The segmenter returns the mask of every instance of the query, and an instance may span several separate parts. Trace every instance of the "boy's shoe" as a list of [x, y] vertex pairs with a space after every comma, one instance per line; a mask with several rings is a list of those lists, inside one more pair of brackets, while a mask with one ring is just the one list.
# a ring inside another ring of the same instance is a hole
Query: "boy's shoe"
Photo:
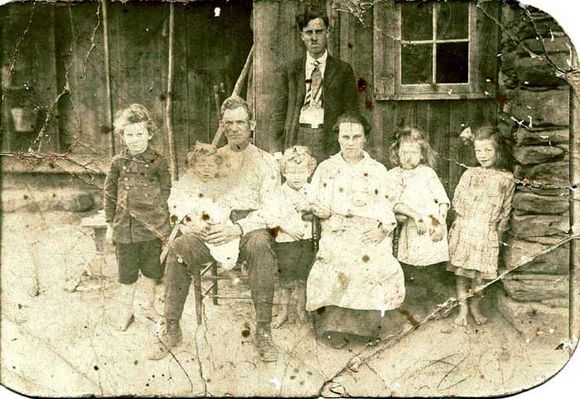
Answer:
[[278, 357], [278, 350], [274, 344], [271, 337], [271, 333], [269, 328], [263, 327], [258, 326], [255, 337], [255, 346], [261, 361], [266, 362], [273, 362], [277, 361]]
[[156, 342], [152, 352], [147, 355], [148, 360], [160, 360], [164, 358], [169, 354], [170, 350], [179, 346], [182, 342], [182, 332], [180, 327], [179, 320], [168, 320], [160, 319], [158, 325], [158, 330], [156, 334]]

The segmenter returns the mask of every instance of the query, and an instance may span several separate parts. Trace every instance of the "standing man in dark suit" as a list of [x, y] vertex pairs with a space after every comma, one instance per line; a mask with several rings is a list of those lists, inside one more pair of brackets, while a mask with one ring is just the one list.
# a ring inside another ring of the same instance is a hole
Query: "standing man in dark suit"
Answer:
[[337, 137], [333, 132], [333, 128], [339, 116], [345, 112], [357, 110], [357, 100], [356, 85], [353, 70], [349, 64], [329, 55], [327, 49], [329, 20], [327, 16], [319, 12], [307, 11], [296, 18], [301, 38], [307, 50], [307, 54], [285, 66], [282, 73], [282, 87], [274, 115], [275, 122], [277, 126], [278, 145], [288, 148], [294, 145], [304, 145], [310, 148], [313, 155], [319, 162], [338, 152], [339, 148]]

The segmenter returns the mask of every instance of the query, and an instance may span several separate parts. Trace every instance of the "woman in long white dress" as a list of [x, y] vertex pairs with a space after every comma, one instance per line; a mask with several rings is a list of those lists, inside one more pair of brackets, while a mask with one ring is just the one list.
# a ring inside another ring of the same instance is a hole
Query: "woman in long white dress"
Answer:
[[320, 164], [313, 177], [311, 185], [315, 193], [317, 205], [328, 212], [328, 217], [321, 219], [321, 236], [318, 253], [307, 282], [307, 310], [315, 311], [317, 336], [335, 347], [344, 346], [347, 335], [377, 338], [381, 319], [385, 312], [400, 307], [405, 296], [404, 277], [400, 264], [392, 255], [392, 232], [396, 224], [392, 208], [394, 201], [387, 187], [387, 170], [383, 165], [373, 159], [363, 150], [365, 141], [364, 127], [358, 116], [346, 115], [339, 118], [338, 124], [339, 130], [338, 135], [341, 151]]

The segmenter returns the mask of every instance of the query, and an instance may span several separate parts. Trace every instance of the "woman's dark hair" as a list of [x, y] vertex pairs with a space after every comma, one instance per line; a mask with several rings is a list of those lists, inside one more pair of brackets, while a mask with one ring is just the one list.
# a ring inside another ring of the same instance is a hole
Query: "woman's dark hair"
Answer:
[[322, 19], [324, 23], [327, 30], [329, 26], [329, 19], [327, 15], [323, 12], [318, 10], [312, 10], [308, 8], [303, 11], [304, 12], [297, 15], [296, 19], [296, 23], [298, 27], [300, 32], [307, 26], [310, 21], [318, 18]]
[[343, 114], [338, 118], [336, 123], [333, 128], [333, 130], [337, 135], [339, 132], [339, 127], [341, 123], [348, 123], [361, 125], [363, 128], [365, 137], [369, 136], [370, 129], [369, 125], [363, 117], [359, 114], [355, 112], [348, 112]]

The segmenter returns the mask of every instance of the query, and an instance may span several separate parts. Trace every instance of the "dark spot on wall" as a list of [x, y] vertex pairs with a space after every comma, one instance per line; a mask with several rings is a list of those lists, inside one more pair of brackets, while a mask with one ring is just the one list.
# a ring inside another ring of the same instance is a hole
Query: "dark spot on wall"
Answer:
[[349, 42], [347, 45], [349, 49], [351, 49], [355, 46], [353, 44]]
[[327, 187], [327, 183], [323, 183], [323, 187]]
[[209, 378], [205, 381], [208, 383], [212, 382], [211, 381], [211, 379]]
[[164, 101], [166, 101], [167, 97], [165, 93], [163, 93], [159, 95], [159, 100], [163, 102]]
[[365, 79], [361, 77], [359, 77], [357, 82], [358, 92], [360, 93], [364, 93], [367, 89], [367, 84]]
[[378, 195], [379, 194], [379, 190], [377, 189], [375, 189], [374, 193], [375, 191], [375, 195]]
[[364, 173], [363, 174], [364, 177], [368, 177], [368, 172], [366, 172]]
[[496, 96], [496, 101], [500, 107], [502, 107], [507, 104], [508, 100], [508, 96], [506, 92], [502, 91], [500, 92], [498, 92]]
[[362, 260], [363, 262], [367, 263], [370, 259], [371, 258], [367, 255], [363, 255]]
[[22, 309], [23, 306], [20, 304], [17, 305], [18, 309]]
[[53, 162], [49, 162], [48, 165], [50, 169], [54, 169], [55, 168], [55, 164]]
[[54, 192], [52, 195], [53, 198], [56, 198], [56, 194]]
[[311, 371], [307, 371], [307, 375], [310, 376], [314, 375], [313, 374]]
[[342, 193], [344, 190], [341, 186], [339, 189], [339, 193], [340, 191]]
[[369, 111], [373, 109], [373, 104], [372, 100], [367, 98], [366, 100], [365, 98], [365, 109]]
[[198, 197], [201, 198], [203, 198], [204, 195], [201, 193], [199, 193]]
[[293, 380], [297, 377], [293, 375], [289, 378], [292, 380]]
[[148, 387], [149, 387], [149, 383], [146, 383], [145, 386]]
[[23, 195], [23, 199], [26, 200], [30, 199], [29, 198], [29, 196], [27, 195]]
[[178, 217], [176, 215], [172, 215], [171, 214], [170, 219], [172, 223], [176, 223], [178, 221]]
[[250, 331], [249, 329], [245, 329], [241, 331], [241, 335], [246, 338], [250, 336]]
[[98, 371], [99, 370], [98, 366], [95, 365], [94, 368], [95, 371]]
[[109, 126], [101, 125], [99, 129], [101, 134], [105, 135], [110, 133], [111, 132], [111, 128]]
[[204, 221], [208, 221], [210, 218], [210, 216], [204, 212], [201, 217], [202, 220]]

